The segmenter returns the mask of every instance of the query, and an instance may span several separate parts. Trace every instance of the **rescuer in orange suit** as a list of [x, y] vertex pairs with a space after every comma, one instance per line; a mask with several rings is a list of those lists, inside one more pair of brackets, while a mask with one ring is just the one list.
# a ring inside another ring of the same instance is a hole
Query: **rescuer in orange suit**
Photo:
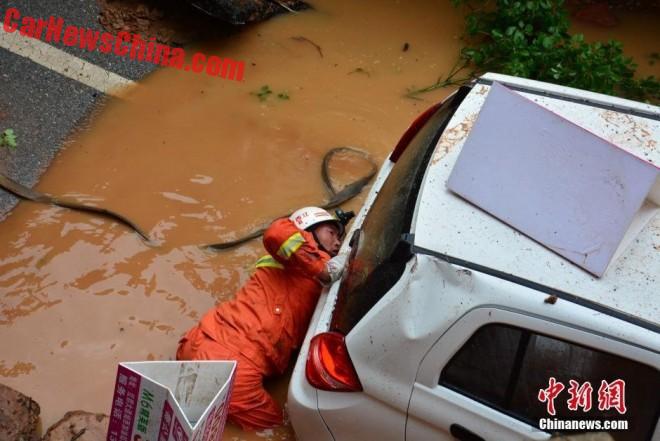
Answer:
[[207, 312], [198, 325], [190, 330], [180, 341], [176, 356], [178, 360], [237, 360], [237, 369], [229, 405], [229, 419], [246, 430], [258, 430], [283, 425], [283, 410], [262, 386], [264, 377], [282, 374], [286, 369], [293, 351], [301, 345], [312, 314], [323, 286], [339, 279], [346, 261], [345, 255], [337, 255], [344, 231], [344, 224], [324, 210], [317, 207], [307, 207], [296, 211], [290, 217], [275, 220], [264, 233], [263, 242], [268, 254], [257, 260], [255, 272], [231, 301], [224, 302]]

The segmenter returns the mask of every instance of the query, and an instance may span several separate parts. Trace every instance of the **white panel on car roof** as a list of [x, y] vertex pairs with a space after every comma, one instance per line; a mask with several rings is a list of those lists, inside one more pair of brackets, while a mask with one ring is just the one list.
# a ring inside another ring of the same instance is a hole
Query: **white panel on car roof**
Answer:
[[[656, 204], [647, 204], [641, 209], [650, 220], [618, 258], [614, 260], [602, 278], [597, 278], [449, 191], [446, 187], [446, 182], [490, 88], [488, 84], [476, 84], [452, 118], [437, 144], [423, 182], [414, 218], [413, 229], [415, 245], [420, 247], [466, 260], [558, 289], [610, 307], [656, 324], [660, 324], [660, 303], [657, 298], [660, 291], [660, 216]], [[522, 95], [633, 154], [655, 164], [660, 164], [660, 108], [558, 86], [548, 87], [543, 83], [490, 74], [485, 79], [493, 79], [516, 88]], [[588, 105], [593, 101], [617, 106], [610, 109]], [[544, 89], [552, 89], [553, 96], [543, 96]], [[525, 90], [536, 90], [532, 94]]]
[[593, 274], [601, 277], [618, 248], [623, 248], [622, 240], [656, 180], [660, 169], [510, 90], [494, 82], [446, 184], [449, 189]]

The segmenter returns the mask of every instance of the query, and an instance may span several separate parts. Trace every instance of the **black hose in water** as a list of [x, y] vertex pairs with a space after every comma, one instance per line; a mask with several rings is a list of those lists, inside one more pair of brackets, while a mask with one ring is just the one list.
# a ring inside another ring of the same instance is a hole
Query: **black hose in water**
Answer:
[[[322, 179], [331, 198], [321, 207], [325, 209], [335, 208], [359, 194], [377, 172], [376, 164], [368, 153], [351, 147], [338, 147], [332, 149], [325, 154], [321, 170]], [[39, 203], [49, 204], [70, 209], [94, 214], [111, 219], [132, 229], [150, 246], [157, 245], [139, 226], [124, 216], [110, 210], [57, 198], [26, 187], [16, 182], [0, 173], [0, 187], [19, 198]], [[341, 191], [337, 191], [333, 185], [329, 173], [329, 164], [335, 154], [348, 152], [361, 156], [371, 164], [371, 170], [366, 175], [343, 188]], [[213, 250], [225, 250], [249, 241], [262, 235], [270, 223], [236, 240], [206, 245], [201, 247]]]
[[41, 193], [20, 184], [1, 174], [0, 175], [0, 187], [17, 197], [22, 199], [40, 203], [49, 204], [74, 210], [86, 212], [112, 219], [119, 223], [126, 225], [133, 230], [145, 241], [152, 246], [153, 244], [148, 235], [137, 225], [122, 215], [106, 209], [61, 199]]
[[[363, 151], [352, 147], [338, 147], [332, 149], [326, 153], [323, 159], [321, 170], [322, 179], [330, 198], [321, 208], [328, 209], [335, 208], [359, 194], [362, 190], [370, 181], [377, 172], [377, 167], [375, 162], [369, 153]], [[344, 187], [341, 191], [337, 191], [333, 184], [329, 174], [329, 164], [335, 154], [348, 152], [361, 156], [371, 164], [371, 171], [359, 179]], [[238, 239], [230, 241], [212, 244], [203, 246], [203, 248], [214, 250], [225, 250], [241, 244], [261, 236], [273, 220], [258, 229]], [[287, 217], [292, 214], [289, 213], [279, 217]]]

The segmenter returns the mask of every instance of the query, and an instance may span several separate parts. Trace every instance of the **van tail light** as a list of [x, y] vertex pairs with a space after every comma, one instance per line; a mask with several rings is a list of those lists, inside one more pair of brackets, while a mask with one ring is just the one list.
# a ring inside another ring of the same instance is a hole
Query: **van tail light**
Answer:
[[314, 336], [310, 343], [306, 366], [306, 376], [309, 383], [317, 389], [332, 391], [361, 391], [362, 387], [348, 352], [343, 335], [337, 332], [327, 332]]
[[389, 158], [392, 162], [396, 162], [403, 153], [413, 138], [442, 104], [442, 101], [429, 108], [416, 118], [400, 139]]

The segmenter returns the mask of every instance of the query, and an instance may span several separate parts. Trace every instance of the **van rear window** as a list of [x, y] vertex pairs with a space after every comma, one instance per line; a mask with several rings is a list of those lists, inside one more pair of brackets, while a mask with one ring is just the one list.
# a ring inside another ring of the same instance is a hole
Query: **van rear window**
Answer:
[[347, 334], [399, 279], [403, 272], [406, 263], [400, 259], [392, 259], [393, 255], [403, 236], [410, 231], [414, 208], [423, 176], [435, 146], [442, 132], [460, 104], [470, 90], [468, 87], [463, 87], [443, 104], [413, 138], [394, 166], [373, 203], [356, 237], [346, 274], [339, 289], [338, 297], [331, 321], [331, 329]]

